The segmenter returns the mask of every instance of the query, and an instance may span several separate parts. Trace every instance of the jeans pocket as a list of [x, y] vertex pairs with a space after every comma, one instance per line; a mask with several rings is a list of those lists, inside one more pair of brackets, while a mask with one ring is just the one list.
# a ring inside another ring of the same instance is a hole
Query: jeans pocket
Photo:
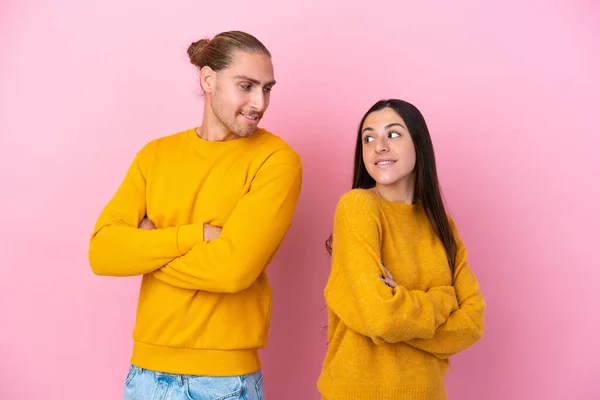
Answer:
[[213, 400], [233, 400], [241, 398], [243, 391], [239, 377], [191, 377], [186, 379], [185, 389], [185, 393], [188, 400], [204, 400], [208, 399]]
[[125, 381], [125, 385], [127, 385], [130, 383], [137, 373], [137, 367], [130, 365], [129, 368]]
[[258, 400], [264, 400], [265, 397], [264, 392], [264, 381], [263, 376], [261, 371], [260, 377], [256, 383], [255, 386], [257, 397]]

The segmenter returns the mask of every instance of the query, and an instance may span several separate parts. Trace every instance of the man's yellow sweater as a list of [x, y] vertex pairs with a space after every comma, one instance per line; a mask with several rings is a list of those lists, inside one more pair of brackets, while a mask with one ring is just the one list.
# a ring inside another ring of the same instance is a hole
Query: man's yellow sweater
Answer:
[[[271, 291], [265, 270], [280, 245], [291, 222], [301, 187], [302, 170], [300, 158], [282, 139], [260, 128], [252, 137], [220, 142], [204, 141], [191, 129], [152, 141], [138, 153], [119, 189], [100, 215], [90, 240], [89, 259], [93, 271], [99, 275], [122, 276], [142, 275], [131, 362], [138, 367], [169, 373], [216, 376], [248, 374], [261, 368], [257, 352], [266, 344], [271, 314]], [[204, 223], [224, 227], [218, 239], [208, 242], [203, 237]], [[137, 229], [145, 215], [157, 226], [154, 230]]]
[[[465, 349], [479, 340], [483, 335], [485, 303], [474, 275], [467, 263], [467, 253], [451, 219], [451, 223], [458, 245], [458, 252], [453, 279], [442, 243], [436, 236], [420, 203], [410, 205], [386, 201], [368, 190], [356, 189], [342, 196], [335, 214], [333, 236], [332, 271], [324, 292], [329, 311], [328, 348], [318, 386], [323, 398], [330, 400], [346, 399], [361, 400], [437, 400], [446, 398], [444, 380], [448, 365], [448, 357]], [[382, 262], [399, 285], [392, 290], [382, 280]]]

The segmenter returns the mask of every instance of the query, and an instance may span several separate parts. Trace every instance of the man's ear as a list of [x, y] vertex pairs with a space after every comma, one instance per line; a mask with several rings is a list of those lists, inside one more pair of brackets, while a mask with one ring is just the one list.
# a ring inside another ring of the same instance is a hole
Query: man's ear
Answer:
[[215, 87], [216, 79], [216, 72], [209, 67], [205, 65], [200, 71], [200, 83], [204, 93], [209, 94], [213, 92]]

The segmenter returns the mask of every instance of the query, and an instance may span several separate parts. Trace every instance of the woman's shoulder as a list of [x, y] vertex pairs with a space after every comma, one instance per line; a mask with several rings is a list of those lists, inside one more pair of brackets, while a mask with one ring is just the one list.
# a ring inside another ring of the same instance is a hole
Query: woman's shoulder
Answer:
[[376, 194], [367, 189], [354, 189], [341, 196], [336, 209], [334, 221], [334, 230], [339, 229], [345, 230], [347, 229], [364, 234], [368, 232], [378, 232], [381, 218], [381, 209], [378, 202], [378, 198]]
[[352, 189], [352, 190], [341, 195], [340, 199], [337, 206], [336, 214], [348, 216], [353, 219], [361, 219], [365, 217], [372, 219], [373, 217], [377, 218], [379, 215], [379, 204], [377, 195], [368, 189]]
[[358, 189], [353, 189], [341, 195], [340, 199], [338, 204], [344, 207], [349, 209], [362, 208], [366, 206], [377, 206], [377, 195], [369, 189], [364, 189], [356, 188]]

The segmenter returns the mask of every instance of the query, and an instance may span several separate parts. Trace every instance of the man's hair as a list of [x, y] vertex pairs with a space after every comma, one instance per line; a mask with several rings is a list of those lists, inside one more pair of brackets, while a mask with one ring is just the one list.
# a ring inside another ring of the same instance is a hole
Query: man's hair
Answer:
[[235, 50], [241, 50], [246, 52], [263, 54], [271, 58], [271, 55], [267, 48], [255, 37], [247, 33], [239, 31], [223, 32], [217, 35], [212, 39], [202, 39], [191, 44], [187, 50], [191, 63], [200, 69], [206, 66], [217, 72], [228, 67], [233, 62], [232, 55]]

